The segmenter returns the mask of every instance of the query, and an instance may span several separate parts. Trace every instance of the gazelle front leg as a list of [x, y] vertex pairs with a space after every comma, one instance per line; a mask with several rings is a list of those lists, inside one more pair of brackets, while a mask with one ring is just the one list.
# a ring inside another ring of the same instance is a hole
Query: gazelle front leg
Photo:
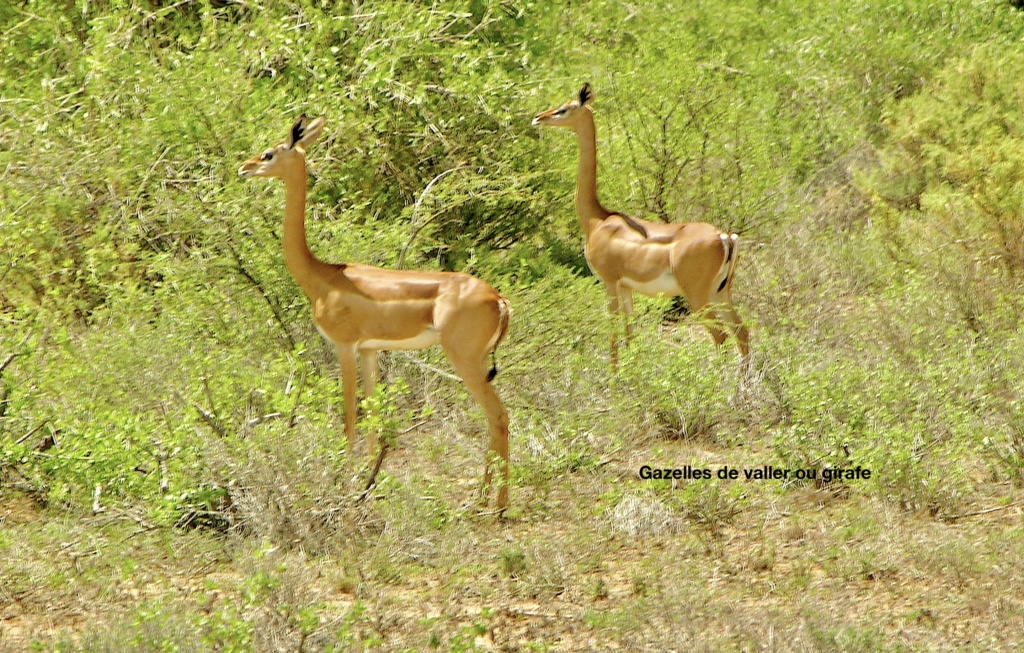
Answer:
[[337, 357], [339, 362], [344, 399], [345, 427], [345, 432], [348, 443], [347, 447], [350, 452], [354, 446], [355, 438], [355, 428], [357, 413], [357, 398], [356, 393], [357, 381], [356, 351], [354, 345], [338, 345], [336, 349]]
[[630, 343], [633, 332], [633, 325], [632, 321], [633, 313], [633, 293], [632, 289], [620, 285], [619, 291], [620, 305], [624, 316], [625, 330], [625, 343], [627, 347]]
[[[378, 375], [378, 351], [368, 349], [361, 349], [359, 353], [362, 372], [363, 376], [364, 398], [369, 399], [373, 397]], [[369, 464], [373, 464], [377, 451], [379, 434], [376, 429], [370, 429], [366, 434], [366, 454]]]
[[617, 316], [620, 306], [620, 295], [617, 284], [610, 284], [606, 283], [605, 286], [608, 297], [608, 311], [611, 318], [610, 345], [611, 366], [613, 371], [617, 370], [618, 356], [618, 347]]

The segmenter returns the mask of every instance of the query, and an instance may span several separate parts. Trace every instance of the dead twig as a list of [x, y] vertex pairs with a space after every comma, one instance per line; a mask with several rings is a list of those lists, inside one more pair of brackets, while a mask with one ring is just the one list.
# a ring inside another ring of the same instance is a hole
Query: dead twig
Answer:
[[428, 420], [424, 419], [398, 432], [398, 435], [403, 435], [412, 431], [427, 423]]
[[296, 418], [302, 392], [303, 391], [306, 379], [306, 372], [304, 368], [301, 373], [292, 408], [288, 420], [288, 428], [290, 429], [294, 427], [296, 423]]
[[100, 499], [102, 490], [101, 484], [97, 483], [95, 487], [92, 509], [94, 516], [105, 512], [106, 508], [102, 507], [100, 503]]
[[280, 412], [275, 412], [253, 418], [246, 422], [246, 427], [252, 427], [260, 424], [264, 422], [282, 418], [284, 414]]
[[197, 404], [193, 402], [191, 403], [200, 416], [221, 438], [227, 438], [227, 433], [223, 426], [219, 422], [214, 415], [210, 413]]
[[190, 405], [195, 409], [202, 420], [215, 431], [216, 434], [222, 438], [227, 438], [228, 434], [225, 428], [219, 421], [216, 416], [206, 410], [196, 402], [186, 399], [179, 393], [175, 391], [175, 395], [183, 404]]
[[441, 213], [436, 213], [426, 220], [421, 224], [417, 225], [417, 216], [421, 205], [424, 199], [434, 185], [448, 175], [468, 167], [463, 164], [453, 168], [443, 171], [432, 179], [427, 185], [417, 199], [414, 205], [410, 222], [410, 234], [399, 255], [396, 266], [399, 269], [403, 269], [405, 258], [408, 250], [419, 233], [424, 228], [437, 217]]
[[[30, 336], [30, 333], [26, 333], [18, 344], [14, 347], [14, 351], [11, 352], [0, 365], [0, 375], [2, 375], [5, 370], [16, 357], [23, 354], [15, 350], [23, 346]], [[5, 277], [7, 272], [5, 271]]]
[[955, 521], [964, 518], [988, 514], [1018, 506], [1024, 505], [1024, 501], [1018, 501], [1005, 505], [979, 510], [946, 517], [946, 521]]
[[16, 444], [21, 444], [27, 440], [32, 436], [39, 431], [49, 423], [49, 419], [44, 419], [40, 424], [27, 433], [17, 440], [16, 439]]
[[357, 498], [355, 503], [359, 503], [366, 499], [370, 491], [375, 485], [377, 476], [380, 470], [385, 455], [389, 445], [385, 442], [382, 442], [374, 465], [368, 478], [363, 491]]
[[245, 266], [240, 255], [230, 240], [226, 246], [234, 260], [234, 265], [229, 268], [250, 283], [268, 307], [281, 332], [284, 340], [288, 343], [290, 350], [295, 350], [296, 343], [285, 322], [279, 306], [271, 297], [260, 282]]
[[[158, 438], [154, 438], [154, 443], [156, 447], [156, 456], [161, 477], [159, 489], [162, 494], [166, 494], [169, 488], [169, 478], [167, 462], [168, 456], [166, 449], [162, 441]], [[173, 442], [174, 440], [174, 433], [173, 428], [168, 418], [165, 404], [161, 401], [159, 405], [164, 421]]]
[[0, 374], [2, 374], [5, 369], [18, 355], [17, 353], [12, 353], [8, 355], [6, 359], [0, 364]]
[[407, 351], [402, 350], [397, 352], [400, 354], [411, 362], [420, 367], [441, 376], [460, 383], [462, 379], [450, 373], [444, 371], [423, 361], [420, 359], [413, 356]]

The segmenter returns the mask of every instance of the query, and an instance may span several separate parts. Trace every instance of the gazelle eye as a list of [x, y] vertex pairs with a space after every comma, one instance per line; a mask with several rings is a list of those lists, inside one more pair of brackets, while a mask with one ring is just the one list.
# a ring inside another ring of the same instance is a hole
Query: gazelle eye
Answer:
[[567, 110], [565, 107], [560, 107], [562, 108], [559, 108], [555, 111], [555, 115], [561, 115], [565, 114]]
[[261, 161], [268, 161], [273, 158], [274, 154], [273, 151], [268, 150], [263, 153], [260, 158]]

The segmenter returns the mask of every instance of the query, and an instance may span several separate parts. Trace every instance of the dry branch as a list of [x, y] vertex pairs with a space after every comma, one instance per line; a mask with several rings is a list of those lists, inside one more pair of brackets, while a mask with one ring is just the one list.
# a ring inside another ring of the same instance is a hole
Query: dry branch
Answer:
[[1008, 509], [1014, 507], [1024, 505], [1024, 501], [1018, 501], [1006, 505], [993, 507], [946, 517], [945, 519], [950, 522], [969, 517], [984, 515]]
[[375, 485], [377, 476], [379, 472], [388, 447], [387, 442], [382, 442], [374, 465], [369, 475], [363, 491], [356, 499], [356, 503], [359, 503], [366, 499], [370, 491]]

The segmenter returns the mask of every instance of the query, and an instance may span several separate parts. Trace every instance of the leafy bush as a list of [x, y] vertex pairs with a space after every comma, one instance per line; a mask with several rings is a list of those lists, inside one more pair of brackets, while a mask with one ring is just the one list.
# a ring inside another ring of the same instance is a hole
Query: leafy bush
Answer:
[[1024, 61], [1016, 51], [996, 43], [978, 47], [966, 57], [950, 60], [922, 92], [899, 105], [886, 120], [892, 142], [883, 152], [883, 166], [867, 178], [880, 214], [896, 209], [906, 220], [881, 222], [890, 232], [902, 231], [897, 241], [934, 268], [956, 266], [970, 270], [972, 286], [987, 285], [986, 277], [1005, 272], [1018, 276], [1024, 267], [1024, 226], [1019, 217], [1024, 209], [1024, 192], [1020, 181], [1022, 168], [1021, 145], [1024, 132], [1018, 109], [1024, 88], [1016, 76], [1008, 73]]

